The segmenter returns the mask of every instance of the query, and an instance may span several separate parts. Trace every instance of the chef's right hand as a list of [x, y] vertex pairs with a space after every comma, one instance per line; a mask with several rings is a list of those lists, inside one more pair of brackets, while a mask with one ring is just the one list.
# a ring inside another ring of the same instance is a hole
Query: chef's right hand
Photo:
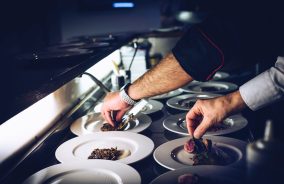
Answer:
[[120, 122], [123, 116], [132, 106], [131, 106], [122, 100], [119, 95], [119, 92], [109, 92], [104, 99], [103, 106], [102, 104], [101, 114], [105, 120], [113, 126], [116, 126], [114, 121], [112, 118], [112, 113], [113, 113], [117, 116], [113, 117], [115, 118], [115, 121]]
[[190, 135], [198, 139], [202, 137], [210, 127], [220, 124], [225, 118], [232, 114], [239, 112], [244, 109], [246, 105], [241, 96], [239, 91], [237, 91], [221, 97], [205, 100], [198, 100], [195, 104], [187, 114], [186, 117], [187, 127], [189, 134]]
[[215, 98], [217, 99], [201, 100], [197, 100], [197, 101], [187, 114], [186, 117], [187, 127], [189, 134], [197, 139], [201, 138], [206, 132], [209, 128], [217, 124], [218, 124], [225, 118], [226, 114], [224, 104], [223, 104], [221, 99], [219, 98]]

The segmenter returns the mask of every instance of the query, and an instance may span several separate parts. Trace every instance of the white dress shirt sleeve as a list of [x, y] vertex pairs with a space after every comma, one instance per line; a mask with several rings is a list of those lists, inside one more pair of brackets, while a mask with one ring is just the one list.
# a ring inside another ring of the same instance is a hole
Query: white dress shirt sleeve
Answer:
[[242, 85], [239, 89], [241, 95], [243, 99], [246, 104], [250, 109], [255, 111], [284, 97], [284, 57], [278, 57], [275, 66], [262, 73], [246, 83]]

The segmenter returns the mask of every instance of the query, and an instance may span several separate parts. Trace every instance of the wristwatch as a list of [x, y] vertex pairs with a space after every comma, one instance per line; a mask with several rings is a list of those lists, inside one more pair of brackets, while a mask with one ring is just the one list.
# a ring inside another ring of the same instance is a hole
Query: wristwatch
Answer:
[[130, 105], [135, 105], [138, 101], [133, 100], [128, 94], [128, 89], [131, 84], [132, 83], [128, 83], [122, 87], [119, 94], [120, 98], [125, 102]]

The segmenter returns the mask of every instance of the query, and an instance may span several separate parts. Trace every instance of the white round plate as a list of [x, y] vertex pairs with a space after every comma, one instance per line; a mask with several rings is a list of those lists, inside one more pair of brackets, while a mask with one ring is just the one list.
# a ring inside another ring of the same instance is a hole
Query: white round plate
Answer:
[[[157, 163], [166, 168], [172, 170], [178, 169], [180, 168], [193, 166], [193, 162], [190, 158], [194, 155], [188, 153], [183, 149], [184, 143], [189, 140], [189, 137], [184, 137], [167, 142], [159, 146], [154, 152], [154, 158]], [[227, 165], [234, 167], [240, 167], [244, 166], [245, 162], [245, 155], [244, 155], [247, 144], [243, 141], [231, 138], [218, 136], [202, 136], [205, 138], [212, 140], [213, 145], [214, 145], [221, 149], [227, 153], [232, 157], [233, 161]]]
[[94, 108], [94, 112], [98, 112], [97, 113], [101, 112], [101, 110], [103, 103], [101, 102], [97, 104]]
[[234, 91], [238, 89], [238, 87], [236, 84], [225, 82], [210, 81], [208, 82], [192, 82], [188, 84], [181, 88], [184, 92], [195, 93], [199, 93], [197, 94], [204, 93], [219, 93], [223, 94], [224, 93], [228, 93]]
[[155, 100], [151, 100], [151, 98], [146, 105], [140, 112], [143, 114], [152, 114], [162, 110], [162, 109], [164, 105], [160, 102]]
[[182, 93], [183, 91], [179, 89], [176, 90], [172, 91], [171, 91], [167, 93], [151, 97], [150, 99], [154, 99], [157, 100], [160, 99], [158, 100], [169, 98], [175, 96], [176, 96]]
[[192, 174], [196, 174], [200, 177], [203, 177], [207, 179], [212, 179], [212, 181], [217, 181], [213, 183], [239, 184], [240, 184], [244, 182], [244, 173], [237, 169], [223, 166], [211, 166], [207, 165], [209, 166], [199, 166], [182, 168], [172, 171], [167, 172], [161, 175], [152, 181], [150, 184], [172, 183], [178, 183], [178, 179], [181, 175], [190, 173]]
[[[148, 101], [147, 99], [148, 103], [141, 111], [142, 114], [151, 114], [156, 112], [162, 110], [162, 109], [164, 105], [160, 102], [156, 100], [149, 99]], [[94, 109], [95, 112], [101, 112], [102, 103], [100, 103], [96, 105]]]
[[[198, 99], [208, 99], [217, 97], [222, 95], [217, 94], [213, 94], [209, 93], [207, 94], [203, 93], [205, 94], [187, 94], [174, 97], [169, 99], [166, 103], [169, 107], [179, 110], [187, 111], [192, 108], [195, 103]], [[186, 105], [184, 104], [188, 104], [188, 106]]]
[[[101, 117], [100, 113], [96, 113], [94, 112], [77, 119], [70, 127], [71, 132], [79, 136], [88, 134], [92, 134], [96, 132], [102, 132], [101, 129], [104, 123], [108, 123]], [[136, 119], [130, 122], [123, 131], [135, 132], [136, 133], [141, 132], [148, 128], [150, 125], [152, 121], [150, 117], [144, 114], [137, 114]]]
[[225, 79], [229, 77], [231, 75], [229, 73], [223, 72], [216, 72], [215, 75], [214, 75], [212, 80], [217, 81]]
[[129, 166], [121, 163], [113, 162], [105, 160], [94, 160], [92, 161], [74, 162], [54, 165], [41, 170], [32, 175], [25, 180], [24, 184], [40, 184], [38, 183], [47, 184], [91, 184], [89, 183], [96, 184], [126, 184], [141, 183], [141, 179], [139, 174], [136, 170]]
[[141, 160], [151, 154], [154, 148], [154, 144], [152, 140], [145, 136], [140, 134], [129, 132], [125, 132], [111, 131], [109, 132], [98, 132], [93, 134], [76, 137], [65, 142], [58, 147], [55, 153], [55, 156], [58, 161], [63, 163], [71, 161], [81, 161], [88, 160], [88, 156], [91, 154], [94, 149], [99, 148], [101, 149], [106, 148], [117, 147], [118, 150], [129, 150], [131, 154], [126, 157], [115, 161], [120, 163], [130, 164]]
[[[228, 117], [223, 122], [224, 128], [220, 129], [212, 129], [207, 131], [205, 135], [224, 135], [239, 131], [247, 126], [248, 122], [242, 115], [239, 114]], [[164, 120], [163, 124], [164, 128], [168, 130], [169, 131], [182, 135], [186, 135], [187, 136], [189, 135], [188, 132], [186, 124], [186, 122], [182, 120], [181, 122], [180, 119], [184, 119], [186, 115], [186, 113], [183, 113], [179, 114], [170, 116]]]

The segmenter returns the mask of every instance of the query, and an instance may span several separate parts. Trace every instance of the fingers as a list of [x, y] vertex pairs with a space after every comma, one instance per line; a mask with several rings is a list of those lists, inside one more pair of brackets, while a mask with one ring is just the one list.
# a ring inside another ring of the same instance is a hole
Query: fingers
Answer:
[[112, 117], [112, 113], [115, 109], [117, 110], [121, 108], [119, 105], [120, 100], [118, 92], [111, 92], [106, 95], [104, 99], [104, 102], [101, 109], [101, 114], [104, 119], [113, 126], [115, 126], [115, 123]]
[[202, 137], [211, 126], [212, 124], [212, 120], [206, 117], [202, 120], [202, 121], [197, 127], [194, 132], [194, 137], [198, 139]]
[[116, 121], [120, 122], [122, 119], [122, 118], [129, 108], [125, 108], [127, 109], [123, 109], [117, 112], [116, 119]]
[[190, 136], [193, 136], [195, 130], [198, 124], [199, 123], [194, 120], [189, 119], [188, 121], [187, 119], [187, 126], [188, 132]]
[[211, 126], [212, 122], [212, 118], [209, 118], [208, 114], [205, 112], [204, 111], [204, 105], [203, 101], [198, 100], [191, 110], [187, 113], [186, 118], [187, 123], [187, 127], [189, 135], [194, 137], [198, 139], [202, 137]]
[[200, 120], [199, 122], [201, 114], [197, 107], [195, 106], [187, 113], [186, 117], [186, 121], [188, 132], [190, 136], [193, 136], [194, 132], [196, 128], [200, 122]]
[[108, 123], [109, 123], [113, 126], [115, 126], [115, 124], [113, 120], [112, 121], [111, 111], [105, 111], [104, 113], [104, 117]]

